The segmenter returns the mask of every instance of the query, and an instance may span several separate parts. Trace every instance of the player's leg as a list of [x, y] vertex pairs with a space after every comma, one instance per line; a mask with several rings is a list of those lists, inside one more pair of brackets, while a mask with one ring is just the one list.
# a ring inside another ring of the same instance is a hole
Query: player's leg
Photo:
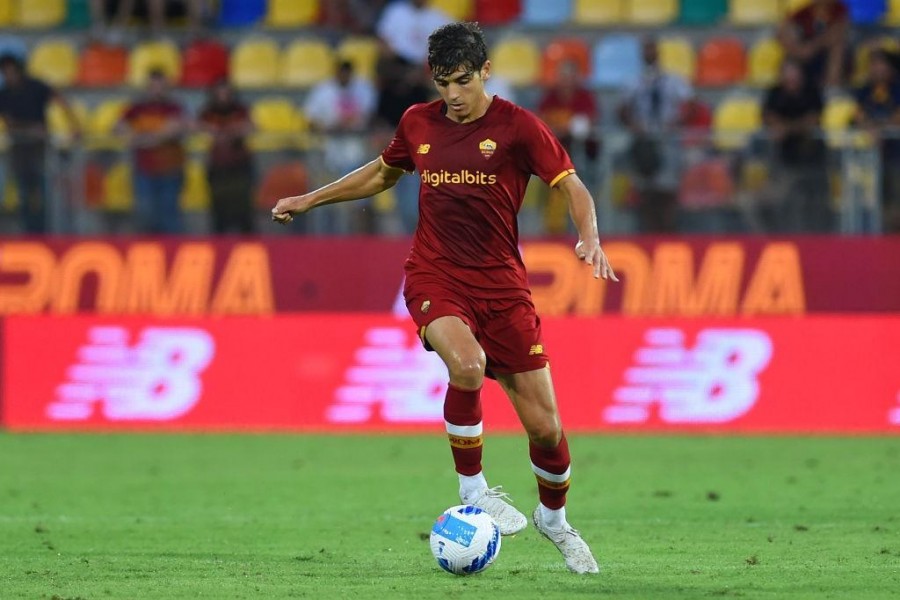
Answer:
[[497, 374], [497, 379], [509, 397], [529, 437], [529, 446], [532, 468], [537, 480], [540, 502], [533, 514], [533, 521], [539, 532], [553, 542], [563, 555], [569, 570], [578, 573], [597, 573], [599, 568], [588, 546], [577, 531], [568, 524], [566, 517], [565, 506], [571, 473], [569, 448], [560, 421], [549, 365], [544, 368], [512, 374]]
[[486, 361], [484, 352], [468, 325], [457, 316], [442, 316], [429, 323], [425, 330], [425, 338], [430, 346], [437, 352], [447, 367], [449, 376], [449, 384], [444, 406], [445, 423], [460, 484], [461, 502], [481, 507], [496, 520], [503, 535], [511, 535], [527, 526], [527, 520], [523, 514], [508, 504], [506, 495], [497, 488], [489, 488], [482, 470], [483, 430], [480, 394], [483, 383]]

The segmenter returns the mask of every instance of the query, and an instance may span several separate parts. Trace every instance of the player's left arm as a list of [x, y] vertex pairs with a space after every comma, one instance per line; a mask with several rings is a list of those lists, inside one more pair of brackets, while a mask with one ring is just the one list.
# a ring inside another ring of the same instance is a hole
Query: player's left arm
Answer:
[[559, 180], [555, 187], [566, 200], [570, 214], [579, 234], [579, 240], [575, 247], [576, 256], [587, 264], [592, 266], [594, 277], [606, 280], [619, 281], [600, 244], [595, 206], [589, 191], [577, 175], [572, 173]]

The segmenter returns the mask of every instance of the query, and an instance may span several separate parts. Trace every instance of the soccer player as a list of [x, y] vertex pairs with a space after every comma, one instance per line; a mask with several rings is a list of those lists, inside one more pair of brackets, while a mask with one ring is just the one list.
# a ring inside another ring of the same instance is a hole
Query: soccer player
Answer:
[[422, 182], [419, 203], [420, 218], [405, 270], [404, 298], [426, 349], [436, 351], [448, 368], [449, 384], [444, 406], [445, 423], [460, 484], [461, 501], [480, 507], [494, 518], [505, 536], [525, 529], [528, 519], [511, 505], [499, 486], [490, 489], [482, 471], [482, 415], [480, 393], [485, 375], [496, 379], [509, 397], [529, 437], [532, 468], [537, 480], [540, 502], [533, 514], [533, 525], [560, 550], [570, 571], [593, 574], [600, 570], [586, 542], [566, 521], [565, 504], [570, 475], [570, 454], [558, 412], [549, 366], [518, 243], [517, 216], [529, 178], [534, 173], [565, 197], [580, 237], [575, 247], [576, 256], [592, 267], [594, 277], [618, 281], [600, 246], [593, 199], [575, 172], [570, 158], [546, 125], [531, 113], [503, 99], [486, 95], [484, 86], [492, 71], [482, 33], [475, 23], [452, 23], [435, 30], [428, 39], [428, 60], [440, 100], [407, 109], [388, 148], [378, 158], [342, 178], [308, 194], [281, 199], [273, 210], [274, 221], [291, 222], [292, 216], [320, 206], [369, 197], [393, 186], [404, 173], [419, 172]]

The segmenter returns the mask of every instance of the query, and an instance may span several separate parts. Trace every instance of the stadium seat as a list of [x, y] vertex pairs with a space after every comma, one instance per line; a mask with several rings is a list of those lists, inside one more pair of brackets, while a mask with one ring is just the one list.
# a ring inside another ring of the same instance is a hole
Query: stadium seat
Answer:
[[86, 147], [90, 150], [116, 150], [124, 148], [123, 142], [113, 133], [128, 105], [128, 100], [121, 98], [111, 98], [102, 102], [91, 112], [86, 121]]
[[522, 0], [522, 14], [521, 19], [523, 23], [535, 26], [553, 26], [562, 24], [568, 22], [572, 13], [572, 0], [555, 0], [551, 1], [543, 0]]
[[14, 0], [0, 0], [0, 27], [7, 28], [14, 22], [16, 14], [16, 9], [14, 4]]
[[475, 20], [486, 26], [493, 26], [506, 24], [519, 19], [522, 11], [522, 0], [476, 0], [475, 5]]
[[66, 7], [65, 0], [17, 0], [16, 5], [16, 25], [30, 29], [44, 29], [56, 27], [64, 22], [66, 15]]
[[633, 0], [629, 2], [625, 2], [626, 16], [627, 21], [632, 24], [641, 26], [665, 24], [674, 21], [678, 15], [678, 0]]
[[166, 41], [154, 41], [137, 44], [133, 49], [129, 58], [129, 83], [137, 88], [145, 85], [151, 72], [158, 70], [163, 71], [171, 82], [176, 82], [180, 80], [182, 66], [180, 52], [173, 42]]
[[82, 50], [79, 66], [78, 83], [83, 86], [90, 87], [108, 87], [117, 86], [123, 83], [127, 77], [129, 59], [127, 51], [123, 47], [93, 43]]
[[829, 145], [834, 146], [843, 146], [847, 141], [845, 135], [849, 129], [858, 111], [858, 106], [856, 102], [853, 98], [845, 96], [837, 96], [829, 99], [824, 109], [822, 120], [822, 126], [826, 133]]
[[293, 42], [286, 48], [282, 56], [280, 78], [281, 83], [290, 87], [307, 88], [333, 76], [335, 67], [335, 56], [330, 46], [323, 42], [313, 39], [305, 39]]
[[810, 4], [813, 0], [785, 0], [784, 5], [784, 11], [785, 15], [790, 15], [804, 8]]
[[92, 20], [90, 12], [90, 0], [67, 0], [66, 19], [63, 25], [69, 29], [87, 29], [90, 27]]
[[575, 24], [586, 26], [597, 26], [617, 24], [625, 20], [624, 0], [575, 0], [572, 19]]
[[542, 65], [541, 80], [546, 85], [556, 82], [560, 66], [566, 62], [573, 62], [577, 64], [581, 77], [588, 78], [591, 72], [590, 61], [590, 49], [582, 40], [575, 38], [569, 39], [556, 39], [549, 43], [544, 50], [542, 57]]
[[429, 0], [429, 6], [442, 12], [449, 16], [452, 21], [459, 21], [470, 20], [474, 12], [474, 0]]
[[[73, 139], [74, 132], [70, 121], [67, 117], [64, 111], [58, 102], [52, 102], [48, 107], [46, 116], [48, 128], [50, 135], [64, 145], [68, 145]], [[88, 122], [89, 113], [87, 107], [81, 102], [77, 100], [70, 100], [69, 104], [75, 116], [79, 132], [84, 130]]]
[[849, 8], [852, 22], [856, 24], [865, 25], [871, 25], [879, 23], [887, 12], [887, 4], [886, 0], [844, 0]]
[[666, 37], [659, 40], [658, 45], [660, 67], [663, 71], [676, 74], [691, 82], [696, 78], [696, 54], [689, 39], [682, 37]]
[[258, 100], [251, 106], [251, 118], [257, 131], [250, 138], [250, 147], [257, 151], [265, 151], [280, 150], [297, 147], [301, 143], [306, 131], [304, 119], [290, 99], [283, 97], [270, 97]]
[[104, 178], [103, 187], [103, 208], [108, 211], [117, 212], [128, 212], [134, 207], [134, 193], [130, 161], [122, 161], [117, 163], [108, 170]]
[[778, 78], [784, 54], [781, 44], [775, 38], [763, 38], [755, 43], [750, 50], [748, 60], [748, 81], [751, 85], [759, 87], [767, 87], [775, 84]]
[[783, 18], [783, 10], [780, 0], [730, 0], [730, 4], [729, 17], [732, 24], [740, 26], [757, 26], [777, 23]]
[[884, 24], [891, 26], [900, 26], [900, 0], [890, 0], [888, 6], [888, 7], [883, 19]]
[[263, 88], [277, 85], [279, 81], [279, 70], [281, 62], [279, 47], [274, 40], [260, 38], [243, 41], [233, 48], [230, 60], [230, 77], [233, 84], [239, 88]]
[[266, 16], [266, 24], [271, 27], [278, 28], [296, 28], [305, 27], [315, 23], [319, 12], [319, 0], [268, 0], [268, 8]]
[[727, 37], [709, 39], [699, 52], [698, 64], [697, 83], [702, 86], [727, 86], [742, 82], [746, 76], [746, 55], [743, 45], [739, 39]]
[[355, 75], [371, 80], [375, 79], [377, 63], [379, 56], [379, 43], [377, 38], [360, 36], [356, 37], [345, 37], [336, 50], [336, 57], [341, 61], [348, 60], [354, 65]]
[[188, 212], [198, 212], [208, 210], [211, 203], [211, 192], [205, 166], [200, 160], [192, 159], [186, 163], [184, 174], [184, 183], [180, 194], [179, 203], [182, 210]]
[[596, 86], [611, 88], [621, 88], [634, 85], [639, 81], [643, 68], [641, 42], [637, 37], [625, 34], [612, 34], [603, 38], [594, 46], [592, 54], [592, 81]]
[[226, 27], [240, 27], [253, 25], [260, 21], [266, 15], [267, 9], [267, 0], [220, 0], [219, 20], [219, 24]]
[[681, 8], [679, 20], [682, 24], [688, 25], [705, 26], [714, 25], [720, 22], [728, 13], [728, 0], [681, 0]]
[[67, 41], [60, 39], [44, 41], [35, 46], [28, 58], [27, 68], [30, 74], [54, 87], [68, 87], [76, 81], [78, 74], [78, 58], [76, 49]]
[[278, 200], [285, 197], [305, 193], [309, 188], [309, 177], [305, 165], [299, 161], [293, 161], [275, 165], [267, 170], [257, 191], [256, 205], [267, 212], [273, 208]]
[[513, 86], [524, 86], [531, 85], [537, 81], [540, 67], [540, 51], [532, 39], [525, 37], [509, 37], [498, 42], [493, 48], [490, 54], [496, 75], [503, 78]]
[[215, 40], [196, 40], [184, 50], [181, 86], [198, 88], [207, 87], [216, 82], [227, 78], [229, 66], [229, 52], [227, 47]]
[[746, 143], [751, 135], [761, 127], [762, 121], [760, 100], [755, 97], [744, 95], [737, 95], [724, 99], [716, 109], [713, 118], [714, 139], [717, 147], [727, 150], [741, 149]]

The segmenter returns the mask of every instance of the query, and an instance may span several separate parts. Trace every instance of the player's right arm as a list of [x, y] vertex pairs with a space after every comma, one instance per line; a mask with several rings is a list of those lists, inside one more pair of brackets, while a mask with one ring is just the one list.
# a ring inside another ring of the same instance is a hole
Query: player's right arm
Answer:
[[378, 158], [335, 181], [309, 193], [280, 199], [272, 210], [272, 220], [282, 223], [289, 223], [295, 214], [301, 214], [319, 206], [367, 198], [393, 187], [404, 173], [404, 169], [388, 166], [380, 156]]

